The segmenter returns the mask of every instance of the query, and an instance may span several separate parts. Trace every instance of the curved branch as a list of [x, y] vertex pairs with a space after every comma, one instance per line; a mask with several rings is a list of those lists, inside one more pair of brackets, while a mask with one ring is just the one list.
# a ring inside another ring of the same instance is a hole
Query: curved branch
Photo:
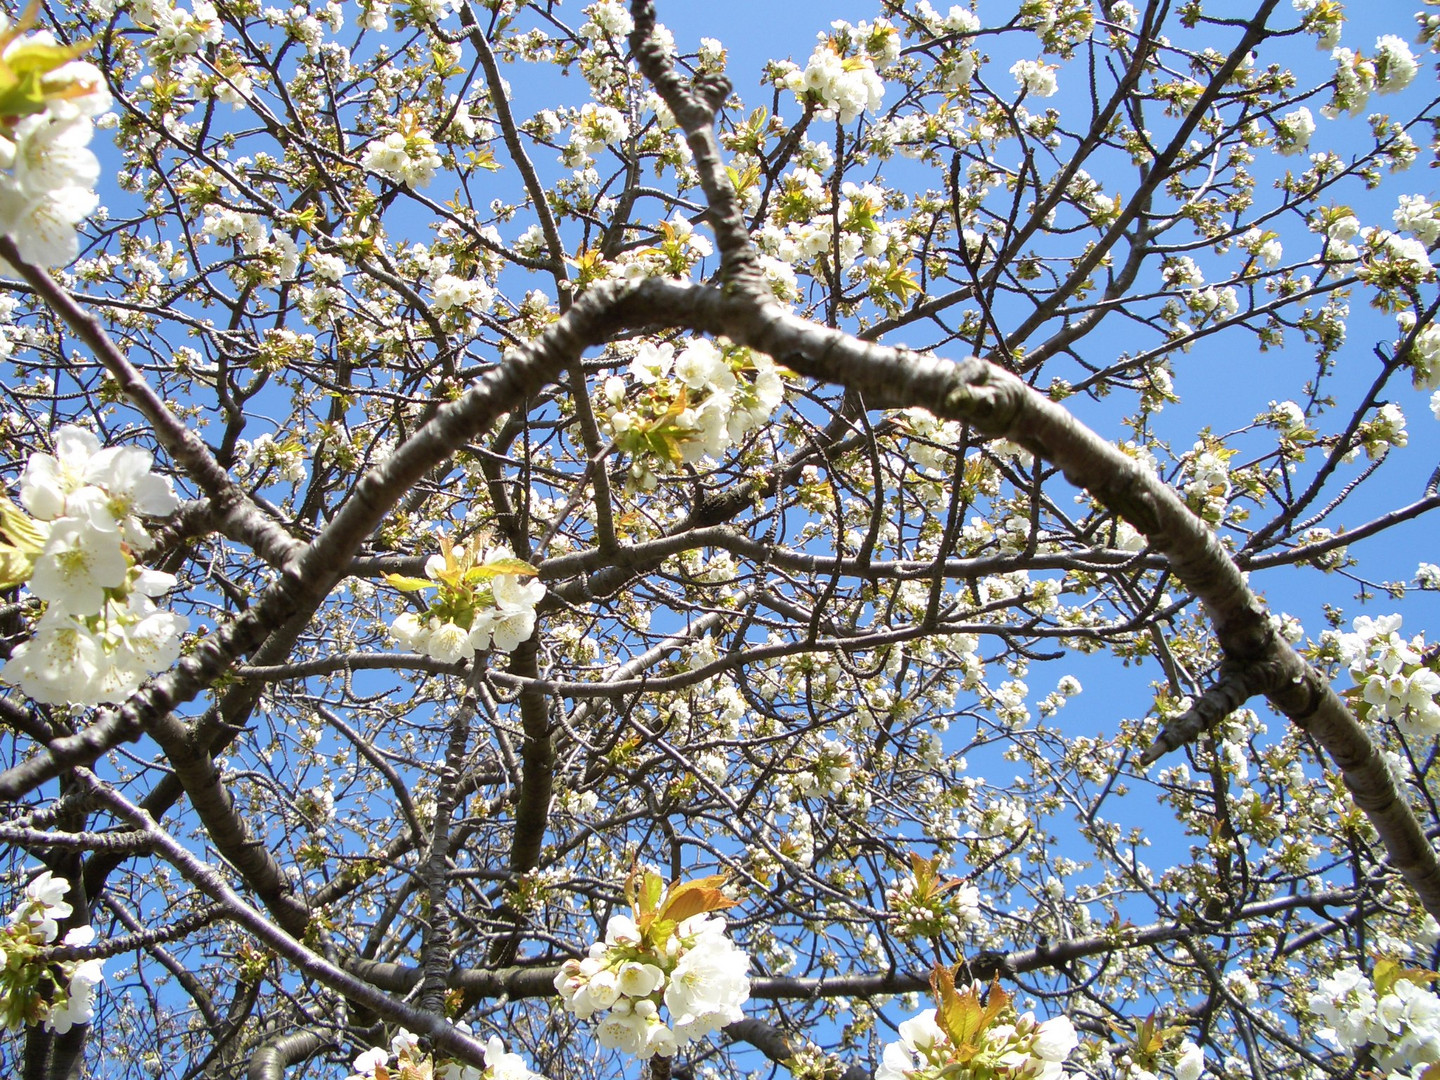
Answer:
[[307, 1028], [300, 1031], [276, 1037], [264, 1043], [252, 1053], [246, 1075], [247, 1080], [282, 1080], [286, 1069], [335, 1044], [332, 1037], [317, 1029]]
[[1440, 918], [1440, 864], [1380, 751], [1325, 678], [1273, 630], [1266, 610], [1212, 530], [1159, 478], [1015, 376], [973, 357], [957, 363], [900, 349], [885, 348], [806, 322], [771, 304], [758, 305], [749, 297], [696, 303], [693, 288], [652, 280], [647, 291], [685, 297], [702, 317], [714, 318], [706, 328], [765, 352], [796, 371], [862, 392], [871, 404], [895, 408], [919, 406], [942, 418], [969, 422], [990, 436], [1008, 439], [1061, 467], [1066, 477], [1144, 533], [1153, 548], [1165, 555], [1176, 575], [1205, 605], [1221, 648], [1231, 660], [1268, 671], [1271, 680], [1261, 688], [1275, 707], [1318, 740], [1340, 769], [1348, 789], [1376, 829], [1393, 863], [1415, 890], [1426, 910]]

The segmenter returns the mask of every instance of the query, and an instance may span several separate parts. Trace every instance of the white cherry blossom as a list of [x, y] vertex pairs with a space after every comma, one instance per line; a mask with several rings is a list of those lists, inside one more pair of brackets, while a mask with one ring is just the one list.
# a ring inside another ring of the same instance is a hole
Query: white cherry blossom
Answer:
[[1010, 72], [1017, 84], [1027, 96], [1041, 98], [1051, 97], [1058, 92], [1058, 83], [1055, 67], [1040, 61], [1019, 60], [1011, 67]]
[[31, 591], [57, 608], [79, 616], [98, 613], [104, 605], [106, 589], [118, 589], [124, 582], [130, 566], [116, 536], [93, 527], [89, 522], [75, 519], [61, 519], [52, 527], [45, 547], [37, 561], [30, 583]]

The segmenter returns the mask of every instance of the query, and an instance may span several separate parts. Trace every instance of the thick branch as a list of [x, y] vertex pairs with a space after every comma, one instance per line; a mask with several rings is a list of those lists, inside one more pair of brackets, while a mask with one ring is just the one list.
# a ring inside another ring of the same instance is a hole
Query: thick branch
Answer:
[[263, 1044], [252, 1053], [246, 1075], [247, 1080], [282, 1080], [286, 1069], [335, 1044], [333, 1038], [325, 1033], [315, 1029], [305, 1029], [274, 1038]]
[[[520, 790], [515, 809], [515, 824], [510, 846], [509, 871], [516, 878], [538, 867], [548, 822], [553, 787], [555, 764], [551, 732], [549, 703], [544, 690], [531, 686], [520, 691], [519, 708], [523, 731]], [[510, 665], [511, 674], [538, 678], [538, 644], [533, 636], [512, 653]], [[491, 951], [492, 963], [512, 963], [519, 945], [518, 934], [519, 916], [507, 910], [506, 915], [517, 924], [517, 933], [498, 940]]]
[[1142, 765], [1152, 764], [1166, 753], [1191, 743], [1202, 733], [1213, 728], [1247, 701], [1273, 683], [1274, 675], [1262, 667], [1237, 664], [1227, 659], [1222, 661], [1216, 683], [1203, 693], [1186, 712], [1168, 722], [1140, 759]]
[[719, 334], [761, 350], [797, 372], [861, 392], [872, 407], [924, 407], [941, 418], [966, 421], [988, 435], [1012, 440], [1060, 467], [1071, 482], [1083, 488], [1146, 535], [1152, 547], [1166, 556], [1175, 575], [1204, 603], [1224, 654], [1234, 661], [1268, 671], [1272, 680], [1263, 690], [1278, 709], [1314, 736], [1341, 770], [1348, 788], [1374, 825], [1393, 863], [1416, 889], [1427, 911], [1440, 916], [1440, 864], [1378, 749], [1326, 680], [1273, 631], [1266, 611], [1210, 527], [1194, 515], [1167, 484], [1020, 379], [974, 357], [957, 363], [903, 349], [886, 348], [806, 321], [752, 295], [734, 295], [707, 287], [654, 278], [644, 281], [629, 300], [641, 303], [651, 322]]

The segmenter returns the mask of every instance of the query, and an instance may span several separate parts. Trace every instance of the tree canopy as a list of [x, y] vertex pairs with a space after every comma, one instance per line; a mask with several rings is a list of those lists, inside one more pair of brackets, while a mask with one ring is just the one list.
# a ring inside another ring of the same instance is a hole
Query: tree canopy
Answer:
[[986, 0], [975, 8], [884, 0], [855, 23], [814, 10], [814, 50], [745, 70], [728, 57], [726, 12], [666, 1], [365, 0], [265, 8], [248, 0], [81, 0], [13, 13], [0, 35], [0, 351], [7, 408], [0, 420], [0, 780], [10, 917], [0, 933], [0, 1061], [13, 1077], [484, 1079], [789, 1075], [796, 1080], [1434, 1078], [1440, 1058], [1440, 906], [1439, 653], [1419, 630], [1440, 580], [1421, 540], [1440, 499], [1429, 410], [1440, 419], [1437, 163], [1439, 14], [1344, 9], [1338, 0]]

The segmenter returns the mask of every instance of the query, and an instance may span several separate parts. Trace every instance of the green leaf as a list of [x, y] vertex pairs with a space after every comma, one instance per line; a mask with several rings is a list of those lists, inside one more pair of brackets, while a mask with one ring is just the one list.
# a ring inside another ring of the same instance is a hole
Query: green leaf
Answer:
[[908, 266], [893, 266], [882, 278], [882, 284], [886, 292], [894, 297], [899, 306], [903, 307], [912, 295], [919, 293], [921, 289], [915, 271]]
[[637, 921], [637, 925], [641, 925], [644, 938], [647, 943], [657, 950], [661, 949], [674, 933], [677, 925], [675, 920], [656, 917], [656, 913], [652, 912], [643, 925]]
[[1382, 997], [1389, 993], [1399, 976], [1399, 965], [1394, 959], [1387, 957], [1376, 960], [1371, 977], [1378, 995]]
[[37, 40], [20, 41], [20, 37], [35, 24], [39, 6], [33, 2], [0, 38], [0, 115], [13, 117], [36, 114], [46, 108], [49, 98], [61, 98], [84, 92], [71, 81], [46, 85], [46, 77], [90, 49], [95, 42], [91, 38], [70, 46]]
[[432, 47], [431, 58], [434, 70], [441, 79], [449, 78], [463, 71], [442, 49]]
[[7, 498], [0, 496], [0, 535], [7, 539], [13, 547], [22, 552], [36, 557], [43, 551], [47, 538], [46, 533], [18, 506]]
[[1429, 984], [1439, 977], [1437, 973], [1423, 969], [1405, 968], [1396, 960], [1390, 957], [1381, 957], [1376, 961], [1372, 974], [1372, 979], [1378, 997], [1383, 997], [1392, 992], [1396, 982], [1403, 980], [1422, 986]]
[[16, 75], [0, 60], [0, 116], [16, 117], [36, 114], [44, 110], [47, 104], [40, 74], [32, 72]]
[[664, 882], [660, 875], [652, 870], [641, 870], [637, 864], [629, 873], [625, 886], [625, 892], [634, 913], [635, 922], [643, 934], [653, 923], [658, 912], [658, 907], [665, 890]]
[[720, 890], [729, 878], [727, 874], [719, 874], [672, 886], [659, 913], [664, 918], [679, 923], [692, 916], [725, 909], [737, 904]]
[[472, 166], [490, 171], [499, 171], [502, 167], [488, 148], [467, 152], [467, 163]]
[[938, 856], [932, 859], [927, 859], [911, 850], [908, 854], [911, 865], [912, 875], [915, 880], [915, 892], [920, 895], [928, 895], [929, 885], [936, 879], [939, 860]]
[[290, 214], [290, 221], [308, 235], [313, 235], [317, 232], [318, 208], [312, 204]]
[[665, 885], [663, 879], [658, 873], [647, 869], [642, 876], [639, 895], [639, 912], [644, 913], [654, 912], [658, 907], [665, 890]]
[[998, 980], [993, 982], [982, 1004], [980, 993], [972, 986], [961, 992], [956, 990], [953, 973], [948, 967], [939, 966], [932, 972], [931, 983], [937, 1005], [937, 1018], [961, 1060], [967, 1061], [979, 1051], [980, 1036], [1009, 1005], [1012, 998], [999, 985]]
[[417, 578], [394, 574], [385, 574], [384, 579], [386, 583], [395, 588], [405, 592], [415, 592], [423, 589], [436, 587], [437, 582], [424, 578]]
[[531, 577], [537, 576], [539, 572], [537, 568], [522, 559], [512, 557], [495, 560], [470, 568], [465, 575], [465, 581], [488, 581], [503, 575], [513, 575]]
[[12, 588], [20, 585], [29, 580], [34, 568], [34, 558], [8, 545], [0, 545], [0, 588]]
[[731, 166], [726, 166], [726, 174], [737, 197], [743, 203], [746, 193], [758, 184], [762, 175], [758, 165], [750, 164], [741, 173]]
[[72, 46], [34, 41], [23, 42], [10, 47], [5, 53], [3, 62], [6, 67], [20, 75], [32, 73], [39, 75], [47, 74], [77, 58], [92, 47], [94, 39], [87, 39], [83, 42]]

